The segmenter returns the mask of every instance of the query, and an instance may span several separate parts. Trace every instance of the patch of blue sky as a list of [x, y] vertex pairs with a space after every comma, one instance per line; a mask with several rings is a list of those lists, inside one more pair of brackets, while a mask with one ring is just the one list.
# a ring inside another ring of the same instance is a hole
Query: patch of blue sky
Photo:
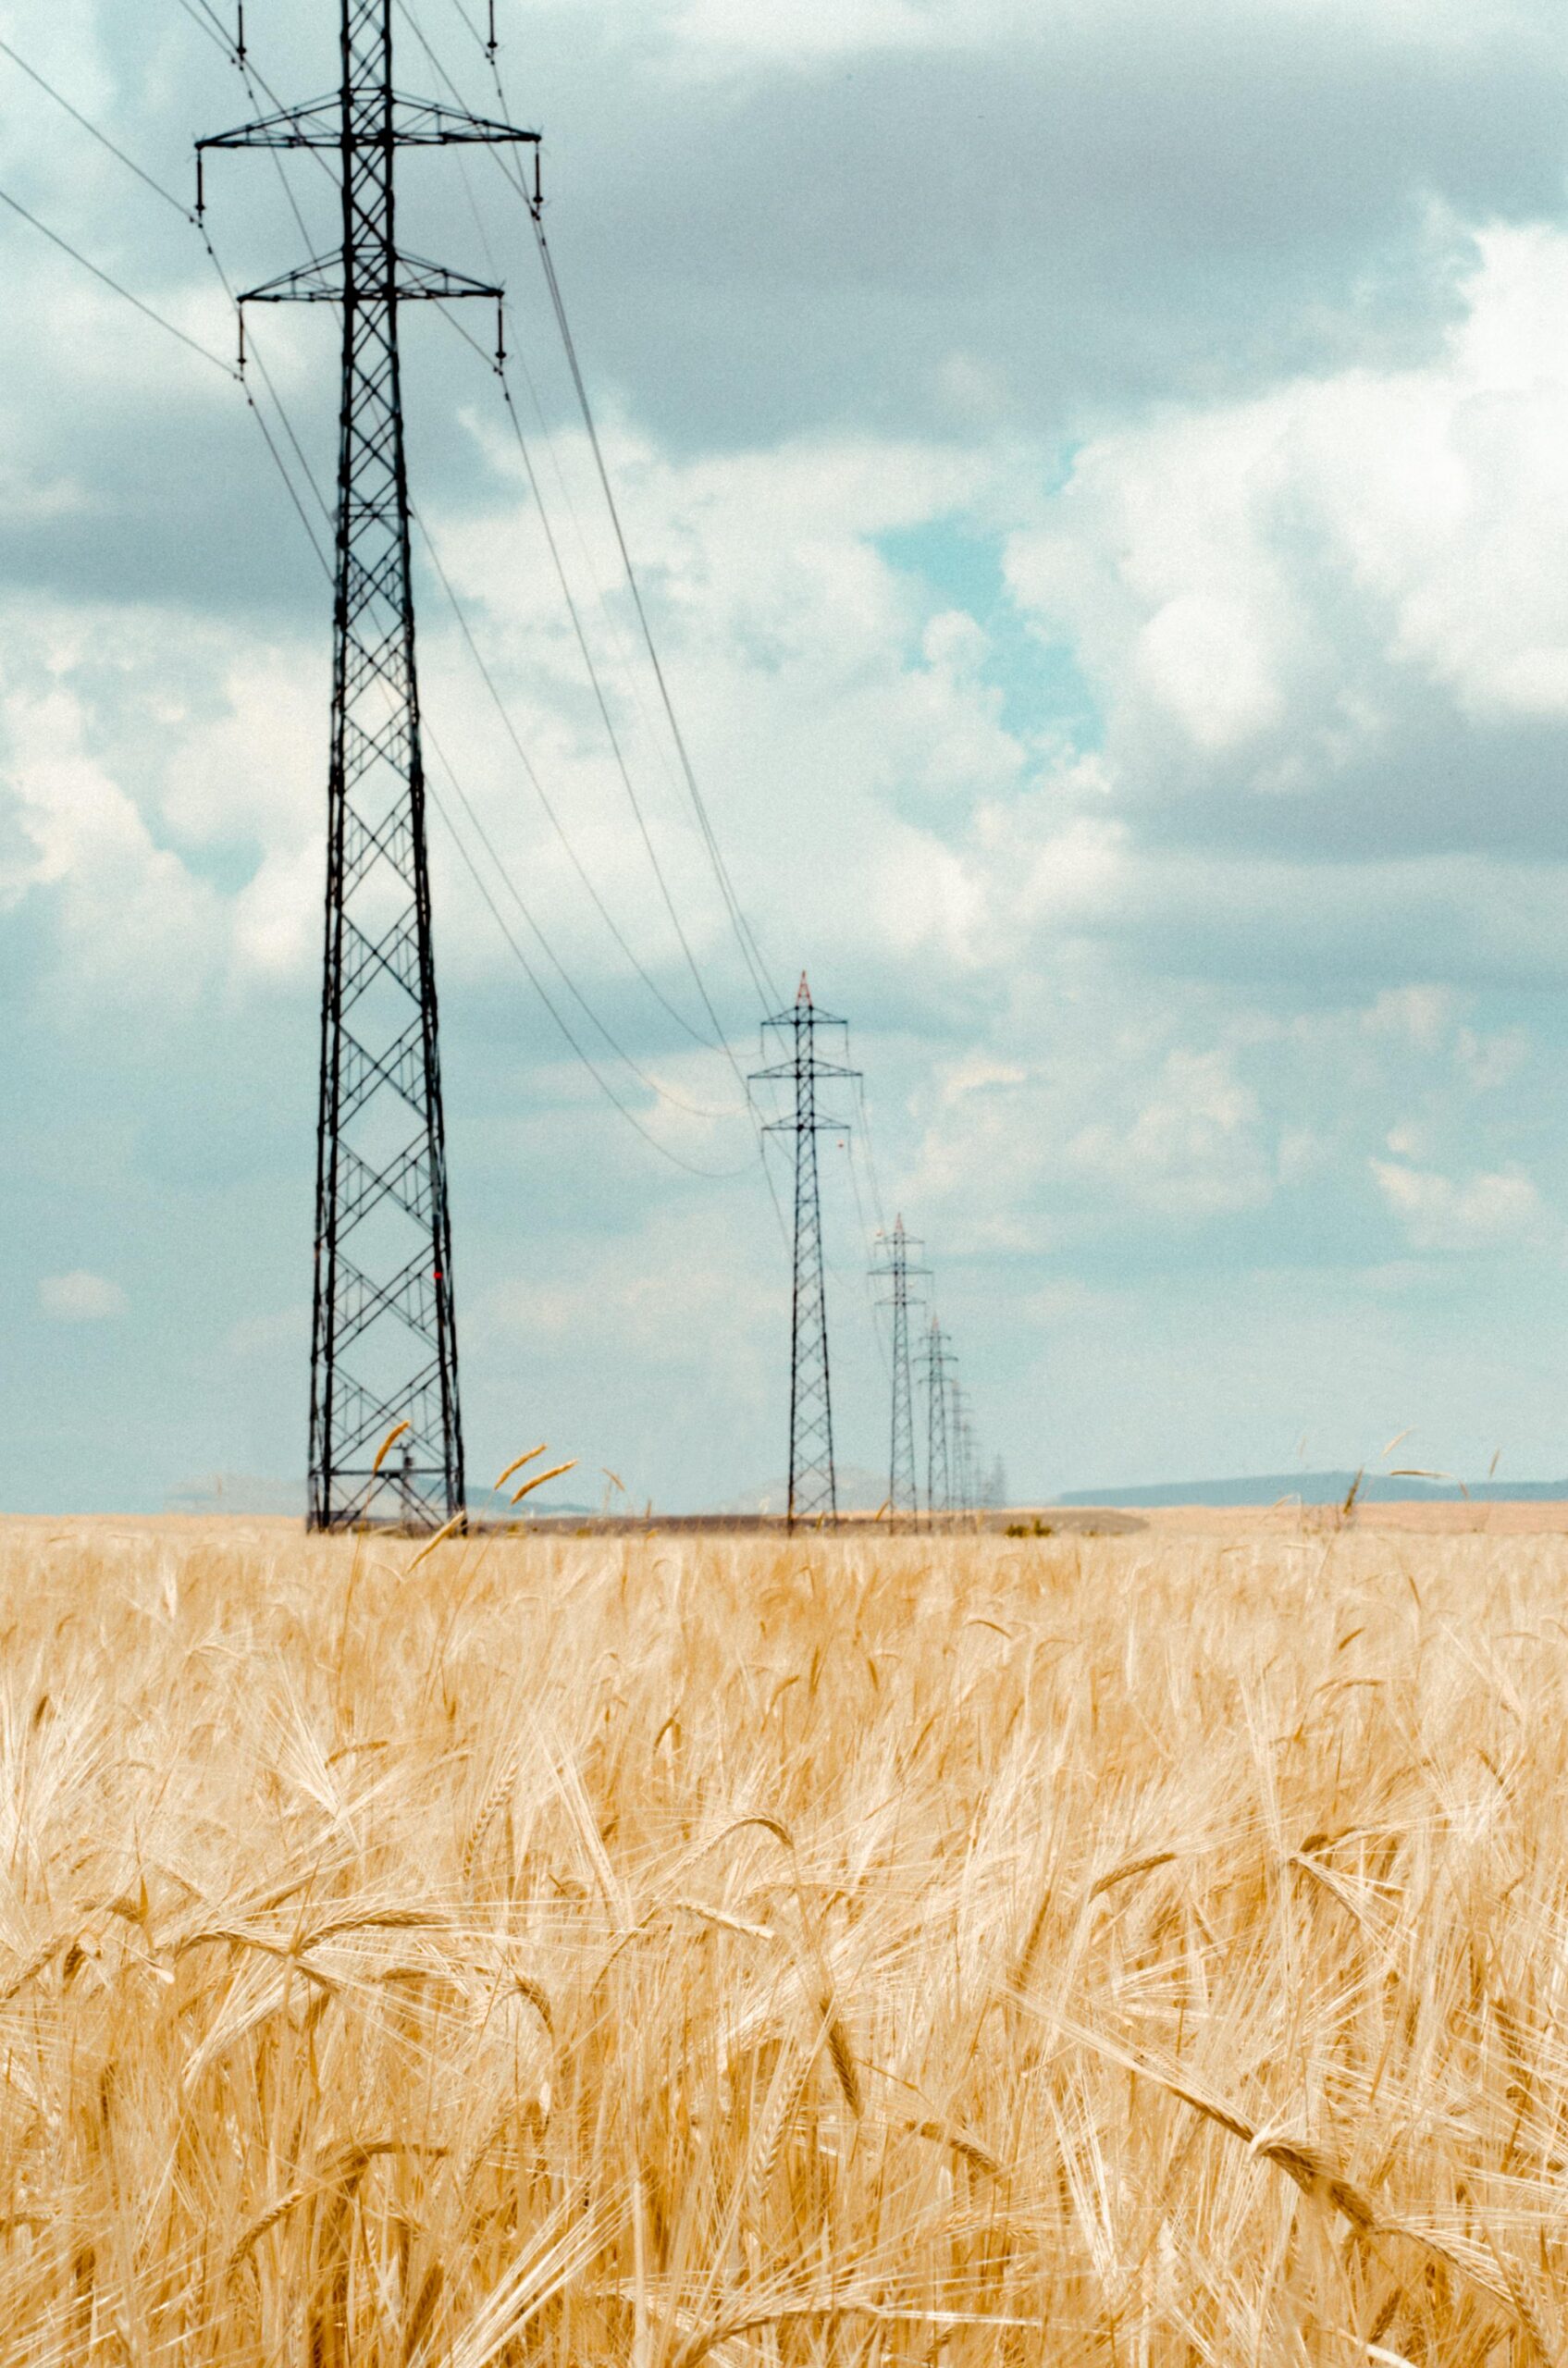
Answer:
[[984, 634], [988, 652], [982, 675], [1002, 697], [1001, 722], [1007, 732], [1029, 745], [1066, 743], [1081, 751], [1098, 746], [1105, 728], [1102, 711], [1068, 643], [1047, 641], [1029, 624], [1013, 601], [1002, 568], [1002, 536], [984, 532], [948, 515], [879, 536], [876, 546], [888, 563], [904, 574], [919, 576], [929, 589], [932, 612], [955, 609], [969, 616]]

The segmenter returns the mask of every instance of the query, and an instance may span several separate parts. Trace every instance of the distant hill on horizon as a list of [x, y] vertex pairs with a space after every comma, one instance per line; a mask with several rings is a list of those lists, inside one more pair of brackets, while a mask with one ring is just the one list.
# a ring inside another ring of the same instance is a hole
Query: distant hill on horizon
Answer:
[[[1267, 1506], [1284, 1500], [1311, 1505], [1343, 1503], [1359, 1475], [1350, 1470], [1265, 1475], [1066, 1492], [1050, 1500], [1064, 1507], [1156, 1508], [1190, 1505], [1221, 1507]], [[1541, 1482], [1488, 1481], [1469, 1484], [1367, 1472], [1359, 1477], [1358, 1501], [1568, 1501], [1568, 1479]]]

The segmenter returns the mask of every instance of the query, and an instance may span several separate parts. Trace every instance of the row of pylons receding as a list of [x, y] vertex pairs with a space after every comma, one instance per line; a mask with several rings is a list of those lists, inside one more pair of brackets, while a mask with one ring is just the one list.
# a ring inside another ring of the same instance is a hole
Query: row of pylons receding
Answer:
[[[763, 1021], [764, 1066], [753, 1074], [753, 1082], [793, 1085], [793, 1107], [766, 1129], [795, 1138], [790, 1410], [787, 1518], [790, 1524], [833, 1525], [839, 1517], [833, 1432], [817, 1139], [823, 1131], [848, 1136], [850, 1119], [824, 1110], [818, 1098], [818, 1081], [858, 1082], [860, 1072], [818, 1050], [819, 1034], [847, 1051], [847, 1023], [817, 1007], [803, 971], [794, 1005]], [[934, 1313], [922, 1335], [918, 1363], [926, 1419], [925, 1486], [921, 1488], [917, 1449], [917, 1359], [910, 1338], [910, 1314], [931, 1269], [920, 1262], [922, 1245], [907, 1233], [901, 1215], [876, 1237], [880, 1255], [870, 1272], [889, 1288], [882, 1304], [891, 1313], [891, 1413], [887, 1494], [881, 1511], [893, 1522], [938, 1521], [972, 1514], [1002, 1500], [1000, 1465], [982, 1479], [968, 1394], [957, 1380], [956, 1353]], [[768, 1061], [770, 1042], [784, 1057]]]
[[[393, 0], [340, 0], [341, 80], [329, 97], [280, 111], [198, 142], [197, 222], [205, 211], [200, 159], [216, 151], [314, 149], [340, 174], [341, 245], [240, 297], [239, 302], [331, 304], [341, 321], [341, 361], [325, 956], [321, 1016], [310, 1429], [309, 1522], [315, 1529], [354, 1527], [371, 1519], [422, 1529], [467, 1518], [426, 840], [426, 794], [416, 671], [399, 327], [403, 303], [477, 297], [500, 304], [503, 290], [399, 251], [394, 235], [395, 164], [402, 149], [470, 145], [535, 153], [533, 187], [514, 175], [544, 256], [536, 131], [400, 92], [392, 75]], [[773, 1127], [796, 1137], [788, 1517], [791, 1523], [838, 1520], [816, 1139], [823, 1128], [848, 1128], [818, 1109], [818, 1082], [852, 1079], [857, 1072], [819, 1054], [818, 1038], [846, 1025], [815, 1008], [804, 974], [794, 1007], [763, 1022], [764, 1043], [785, 1053], [758, 1075], [794, 1083], [793, 1111]], [[902, 1519], [965, 1514], [1001, 1491], [999, 1468], [982, 1485], [969, 1413], [948, 1338], [933, 1318], [923, 1344], [927, 1463], [923, 1503], [917, 1468], [910, 1284], [923, 1275], [901, 1221], [879, 1238], [893, 1314], [892, 1427], [886, 1513]]]

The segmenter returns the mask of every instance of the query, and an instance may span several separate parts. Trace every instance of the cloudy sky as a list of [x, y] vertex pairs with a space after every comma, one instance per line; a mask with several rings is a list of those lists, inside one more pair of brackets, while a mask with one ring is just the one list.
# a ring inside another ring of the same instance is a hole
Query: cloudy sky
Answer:
[[[1017, 1494], [1233, 1472], [1397, 1461], [1525, 1479], [1568, 1472], [1568, 42], [1536, 0], [498, 0], [507, 104], [544, 132], [549, 233], [693, 763], [771, 976], [849, 1018], [875, 1160], [823, 1141], [840, 1453], [872, 1467], [884, 1456], [886, 1382], [864, 1267], [879, 1206], [920, 1234], [983, 1436]], [[0, 53], [0, 188], [204, 349], [192, 353], [7, 210], [0, 223], [0, 973], [5, 1018], [2, 1504], [151, 1510], [211, 1472], [298, 1479], [303, 1466], [329, 607], [318, 563], [228, 363], [233, 315], [195, 232]], [[788, 1266], [735, 1073], [756, 1065], [759, 1005], [704, 856], [636, 637], [524, 214], [485, 158], [408, 161], [401, 227], [410, 247], [511, 286], [517, 414], [665, 882], [735, 1057], [694, 1043], [702, 1008], [589, 691], [517, 439], [485, 358], [430, 309], [404, 324], [426, 709], [438, 752], [433, 857], [467, 1431], [476, 1474], [541, 1437], [665, 1505], [721, 1502], [784, 1464]], [[195, 0], [0, 0], [0, 37], [173, 193], [189, 197], [191, 141], [255, 112]], [[236, 285], [271, 277], [331, 238], [331, 181], [313, 162], [247, 155], [209, 170], [213, 240]], [[298, 308], [256, 321], [256, 346], [312, 471], [331, 476], [336, 364], [330, 315]], [[397, 13], [400, 83], [500, 108], [473, 31], [482, 0], [413, 0]], [[247, 0], [253, 66], [290, 99], [327, 89], [336, 62], [328, 0]], [[464, 865], [477, 874], [640, 1132], [570, 1052]], [[492, 703], [431, 551], [501, 696]], [[255, 402], [312, 502], [265, 389]]]

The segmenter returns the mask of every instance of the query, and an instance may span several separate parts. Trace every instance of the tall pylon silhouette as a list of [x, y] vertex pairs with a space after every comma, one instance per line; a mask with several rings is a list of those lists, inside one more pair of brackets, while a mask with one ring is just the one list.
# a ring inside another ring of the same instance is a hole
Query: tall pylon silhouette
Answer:
[[901, 1213], [890, 1233], [877, 1237], [885, 1247], [885, 1259], [870, 1270], [873, 1276], [889, 1281], [891, 1294], [881, 1303], [891, 1308], [893, 1317], [891, 1440], [887, 1508], [892, 1516], [918, 1514], [919, 1499], [914, 1432], [913, 1385], [908, 1332], [911, 1279], [926, 1276], [928, 1269], [910, 1261], [910, 1252], [921, 1246], [907, 1236]]
[[392, 77], [392, 0], [340, 0], [340, 85], [332, 94], [198, 143], [204, 150], [311, 148], [339, 158], [342, 243], [329, 253], [246, 293], [240, 302], [327, 303], [340, 308], [342, 343], [311, 1385], [309, 1522], [321, 1530], [375, 1518], [426, 1529], [463, 1513], [464, 1481], [413, 597], [399, 335], [401, 304], [480, 296], [500, 302], [501, 291], [401, 252], [394, 238], [396, 155], [411, 146], [537, 142], [538, 135], [397, 92]]
[[948, 1431], [949, 1377], [954, 1359], [940, 1324], [933, 1314], [924, 1343], [924, 1383], [927, 1398], [927, 1517], [949, 1513], [953, 1508]]
[[762, 1022], [763, 1058], [766, 1062], [771, 1031], [788, 1046], [785, 1057], [753, 1073], [753, 1081], [788, 1081], [795, 1089], [792, 1113], [768, 1124], [767, 1131], [795, 1135], [795, 1175], [789, 1465], [787, 1511], [790, 1527], [806, 1521], [836, 1524], [838, 1515], [833, 1452], [829, 1356], [816, 1137], [822, 1130], [847, 1133], [847, 1122], [822, 1114], [817, 1101], [818, 1079], [853, 1079], [860, 1073], [843, 1064], [824, 1060], [816, 1049], [819, 1031], [840, 1030], [847, 1051], [847, 1023], [816, 1009], [804, 971], [793, 1007]]

